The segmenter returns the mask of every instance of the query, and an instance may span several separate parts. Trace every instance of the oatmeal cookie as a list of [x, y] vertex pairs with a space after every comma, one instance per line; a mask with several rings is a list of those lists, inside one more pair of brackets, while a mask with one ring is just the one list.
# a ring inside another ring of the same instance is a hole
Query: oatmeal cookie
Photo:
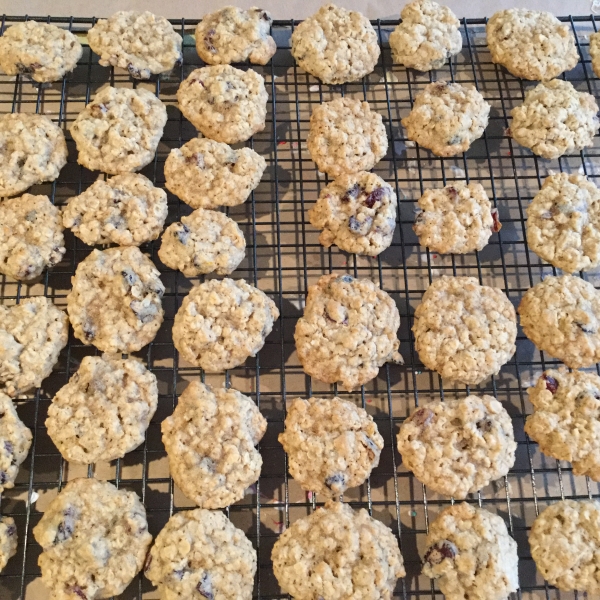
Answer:
[[[6, 489], [13, 488], [20, 466], [26, 460], [32, 441], [32, 433], [19, 418], [12, 401], [6, 394], [0, 392], [0, 494]], [[0, 523], [0, 532], [2, 525]], [[0, 557], [2, 553], [0, 548]]]
[[192, 381], [179, 398], [174, 414], [162, 422], [162, 438], [168, 455], [171, 474], [175, 483], [180, 487], [184, 494], [202, 508], [224, 508], [243, 498], [247, 488], [258, 480], [262, 465], [262, 458], [256, 447], [266, 431], [267, 422], [251, 399], [236, 390], [222, 388], [214, 389], [197, 381]]
[[600, 32], [596, 32], [589, 36], [589, 51], [591, 59], [592, 65], [593, 70], [597, 77], [600, 77]]
[[0, 572], [4, 569], [9, 559], [16, 554], [18, 542], [17, 529], [13, 518], [6, 516], [0, 518]]

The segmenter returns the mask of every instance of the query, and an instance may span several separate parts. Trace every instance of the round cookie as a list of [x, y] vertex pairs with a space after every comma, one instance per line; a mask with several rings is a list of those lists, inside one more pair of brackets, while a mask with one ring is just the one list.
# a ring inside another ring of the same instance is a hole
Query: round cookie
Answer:
[[525, 293], [518, 308], [521, 326], [525, 334], [539, 349], [560, 360], [572, 368], [589, 367], [600, 361], [600, 292], [591, 284], [575, 276], [565, 275], [561, 277], [548, 276]]
[[262, 465], [262, 457], [255, 447], [263, 437], [267, 427], [267, 422], [251, 399], [236, 390], [222, 388], [214, 389], [197, 381], [192, 381], [179, 398], [178, 403], [172, 415], [162, 422], [162, 437], [169, 459], [170, 471], [174, 481], [188, 498], [202, 508], [224, 508], [243, 498], [247, 488], [258, 480]]
[[383, 157], [387, 151], [388, 143], [386, 130], [381, 115], [371, 110], [367, 102], [347, 97], [340, 97], [332, 101], [322, 103], [313, 110], [310, 119], [310, 128], [307, 140], [307, 146], [312, 159], [316, 164], [319, 170], [333, 177], [371, 170]]
[[442, 81], [437, 81], [427, 85], [416, 97], [410, 114], [401, 121], [406, 130], [407, 138], [430, 150], [438, 156], [446, 157], [460, 154], [468, 150], [472, 142], [482, 137], [484, 131], [488, 124], [490, 105], [475, 88], [465, 87], [457, 83], [449, 83]]
[[168, 212], [166, 193], [141, 174], [125, 173], [106, 180], [100, 178], [81, 194], [71, 198], [62, 210], [63, 227], [71, 229], [76, 236], [88, 245], [102, 245], [112, 243], [124, 246], [132, 245], [137, 246], [158, 238], [163, 228]]
[[261, 291], [242, 280], [234, 280], [225, 277], [223, 280], [212, 279], [193, 287], [185, 298], [175, 317], [173, 328], [173, 342], [183, 359], [209, 373], [219, 373], [243, 364], [248, 357], [255, 356], [265, 343], [265, 339], [271, 332], [275, 321], [279, 318], [279, 311], [274, 302]]
[[378, 255], [391, 245], [396, 223], [396, 195], [391, 186], [374, 173], [364, 172], [341, 175], [321, 191], [318, 201], [308, 214], [311, 224], [322, 231], [318, 240], [323, 246], [330, 247], [333, 243], [346, 252], [373, 256]]
[[[6, 394], [0, 392], [0, 494], [6, 489], [13, 488], [20, 466], [26, 460], [32, 441], [32, 433], [19, 418], [12, 401]], [[0, 523], [0, 536], [2, 526]], [[2, 552], [0, 547], [0, 557]]]
[[348, 10], [330, 3], [323, 6], [315, 13], [297, 26], [291, 36], [291, 52], [301, 68], [327, 84], [340, 84], [359, 80], [373, 71], [379, 58], [380, 52], [377, 35], [369, 20], [359, 12]]
[[135, 246], [110, 248], [103, 251], [95, 250], [84, 260], [80, 262], [72, 279], [72, 289], [67, 296], [67, 308], [74, 335], [86, 345], [92, 344], [103, 352], [114, 353], [118, 352], [129, 353], [137, 351], [153, 340], [163, 320], [163, 312], [161, 301], [165, 289], [159, 277], [159, 273], [152, 261]]
[[398, 351], [399, 343], [397, 332], [400, 325], [400, 316], [394, 300], [369, 279], [356, 279], [348, 275], [323, 275], [315, 285], [309, 287], [304, 313], [297, 323], [294, 336], [298, 358], [305, 372], [316, 379], [328, 383], [338, 382], [350, 392], [377, 376], [380, 367], [387, 362], [403, 363], [403, 359]]
[[394, 62], [422, 71], [428, 71], [441, 68], [447, 62], [449, 58], [459, 53], [462, 48], [462, 37], [459, 29], [460, 23], [451, 9], [431, 0], [415, 0], [405, 6], [401, 13], [401, 22], [388, 37]]
[[278, 49], [273, 38], [269, 35], [272, 23], [272, 18], [269, 12], [255, 7], [245, 10], [232, 6], [228, 6], [209, 14], [205, 15], [198, 24], [195, 31], [196, 47], [199, 56], [208, 65], [238, 63], [248, 60], [253, 64], [266, 65]]
[[416, 216], [413, 228], [422, 246], [428, 247], [431, 251], [443, 254], [452, 253], [462, 254], [481, 250], [486, 246], [491, 235], [501, 229], [498, 212], [492, 205], [482, 185], [476, 182], [469, 183], [456, 181], [443, 188], [426, 190], [418, 201], [420, 211]]
[[523, 104], [511, 110], [512, 120], [510, 130], [510, 136], [523, 147], [530, 148], [532, 152], [546, 159], [555, 159], [565, 154], [573, 154], [593, 144], [593, 139], [600, 126], [597, 103], [593, 96], [584, 92], [578, 92], [569, 81], [553, 80], [539, 84], [526, 92]]
[[26, 281], [39, 277], [44, 269], [52, 267], [60, 262], [65, 252], [63, 230], [59, 209], [51, 203], [48, 196], [25, 194], [23, 196], [0, 201], [0, 272], [17, 280]]
[[8, 75], [26, 75], [38, 83], [58, 81], [74, 69], [83, 52], [82, 47], [76, 36], [69, 31], [48, 23], [40, 23], [30, 20], [7, 27], [0, 39], [0, 68]]
[[561, 23], [552, 13], [521, 8], [513, 8], [496, 12], [489, 20], [486, 26], [487, 41], [493, 63], [501, 64], [516, 77], [532, 80], [549, 80], [576, 66], [579, 58], [570, 25]]
[[33, 536], [43, 549], [38, 561], [42, 574], [42, 580], [50, 590], [53, 600], [74, 600], [78, 598], [92, 600], [114, 596], [121, 594], [141, 569], [152, 539], [148, 529], [145, 509], [135, 493], [118, 489], [110, 483], [91, 479], [74, 479], [63, 488], [49, 505], [38, 524], [33, 529]]
[[108, 19], [99, 19], [87, 34], [89, 45], [93, 52], [100, 55], [99, 63], [104, 66], [112, 66], [127, 69], [131, 77], [137, 79], [149, 79], [151, 76], [170, 71], [182, 63], [182, 37], [174, 31], [173, 27], [166, 18], [148, 12], [118, 11]]
[[78, 154], [78, 163], [91, 170], [98, 170], [113, 175], [136, 171], [149, 164], [153, 159], [167, 119], [167, 112], [163, 103], [151, 92], [142, 88], [116, 88], [108, 86], [98, 91], [94, 98], [78, 116], [70, 127], [70, 131], [77, 146]]
[[40, 296], [22, 299], [19, 304], [10, 306], [0, 305], [0, 391], [14, 397], [36, 387], [40, 387], [42, 382], [51, 372], [58, 359], [61, 350], [66, 346], [68, 339], [68, 322], [67, 315], [59, 309], [46, 297]]
[[224, 275], [232, 273], [244, 258], [246, 244], [244, 236], [236, 222], [228, 217], [224, 213], [200, 208], [190, 214], [181, 218], [181, 222], [172, 223], [164, 232], [158, 255], [161, 261], [170, 268], [180, 270], [187, 278], [213, 272], [220, 275]]
[[593, 595], [600, 593], [600, 555], [597, 550], [600, 545], [600, 502], [593, 500], [563, 500], [550, 505], [534, 520], [529, 536], [531, 555], [540, 573], [551, 584], [564, 591], [578, 590]]
[[600, 32], [596, 32], [589, 36], [589, 52], [592, 64], [593, 70], [597, 77], [600, 77]]
[[476, 385], [499, 373], [500, 369], [514, 354], [517, 329], [515, 308], [501, 289], [483, 286], [473, 277], [442, 276], [434, 281], [425, 292], [421, 302], [416, 308], [412, 330], [415, 337], [415, 347], [423, 364], [429, 369], [437, 371], [444, 379], [469, 385]]
[[194, 208], [215, 208], [219, 206], [235, 206], [243, 203], [258, 185], [266, 168], [266, 160], [250, 148], [233, 149], [226, 144], [205, 138], [194, 138], [180, 148], [172, 149], [167, 157], [164, 168], [166, 188]]
[[222, 512], [197, 509], [175, 513], [158, 535], [146, 561], [145, 576], [157, 587], [162, 600], [171, 600], [177, 598], [225, 598], [239, 600], [251, 600], [257, 564], [256, 552], [244, 532], [234, 526]]
[[378, 598], [389, 600], [398, 578], [405, 575], [403, 560], [395, 535], [382, 523], [370, 517], [366, 510], [355, 511], [346, 504], [330, 501], [309, 516], [299, 519], [283, 532], [274, 545], [271, 556], [275, 576], [283, 591], [297, 600], [310, 600], [321, 597], [330, 600], [345, 600], [351, 598]]
[[265, 128], [266, 108], [268, 97], [263, 77], [251, 69], [245, 71], [226, 65], [215, 65], [200, 68], [193, 71], [180, 85], [177, 92], [178, 105], [183, 114], [203, 135], [216, 141], [231, 144], [245, 141]]
[[16, 554], [18, 543], [17, 529], [13, 518], [6, 516], [0, 518], [0, 572], [4, 569], [9, 559]]
[[67, 163], [67, 147], [62, 130], [48, 118], [39, 114], [12, 113], [0, 116], [0, 197], [18, 195], [33, 185], [57, 179], [62, 168]]
[[305, 400], [297, 398], [289, 405], [285, 422], [285, 430], [278, 438], [288, 456], [288, 467], [291, 475], [299, 482], [303, 489], [330, 496], [340, 496], [346, 489], [361, 485], [379, 463], [380, 455], [384, 442], [373, 419], [364, 409], [358, 407], [353, 403], [337, 397], [332, 399], [312, 398]]
[[443, 495], [463, 499], [494, 481], [506, 475], [515, 462], [516, 445], [511, 419], [501, 403], [487, 395], [480, 397], [472, 395], [462, 399], [431, 403], [424, 407], [416, 409], [402, 425], [397, 438], [398, 450], [407, 469], [414, 473], [415, 477], [429, 488]]
[[439, 587], [447, 600], [462, 600], [466, 598], [492, 600], [505, 600], [519, 588], [517, 544], [508, 533], [504, 520], [499, 516], [463, 502], [443, 509], [430, 526], [426, 541], [427, 549], [424, 556], [423, 574], [437, 580]]
[[158, 392], [156, 377], [136, 358], [123, 359], [105, 354], [101, 356], [85, 356], [77, 371], [57, 393], [48, 409], [48, 417], [45, 422], [50, 437], [64, 458], [69, 462], [88, 464], [120, 458], [143, 443], [149, 423], [157, 408]]

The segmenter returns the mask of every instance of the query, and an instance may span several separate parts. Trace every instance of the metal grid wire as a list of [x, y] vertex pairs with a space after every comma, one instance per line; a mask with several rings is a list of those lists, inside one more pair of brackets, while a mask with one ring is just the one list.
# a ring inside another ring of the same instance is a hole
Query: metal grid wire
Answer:
[[[245, 204], [226, 211], [241, 225], [247, 239], [247, 257], [232, 277], [246, 279], [273, 297], [282, 314], [260, 355], [224, 375], [206, 376], [177, 357], [170, 334], [174, 313], [194, 282], [167, 268], [156, 257], [159, 241], [143, 246], [160, 268], [165, 286], [165, 321], [154, 342], [139, 354], [159, 379], [160, 403], [143, 445], [122, 460], [85, 467], [65, 463], [50, 440], [43, 424], [51, 398], [76, 370], [83, 356], [97, 352], [71, 337], [52, 375], [17, 407], [21, 417], [34, 433], [32, 448], [13, 489], [2, 494], [0, 511], [16, 519], [20, 540], [18, 551], [0, 577], [0, 599], [47, 599], [37, 565], [40, 549], [30, 533], [48, 504], [68, 479], [92, 474], [138, 493], [147, 509], [151, 531], [155, 536], [174, 510], [192, 507], [169, 477], [166, 455], [160, 439], [160, 422], [170, 414], [187, 381], [199, 377], [217, 386], [224, 382], [253, 397], [270, 424], [260, 447], [264, 462], [261, 478], [242, 500], [226, 511], [234, 523], [245, 531], [258, 551], [259, 563], [254, 597], [282, 597], [270, 565], [271, 548], [283, 527], [314, 510], [322, 498], [305, 493], [287, 474], [286, 457], [276, 438], [283, 429], [286, 400], [298, 397], [339, 395], [354, 400], [372, 414], [386, 442], [379, 465], [365, 485], [348, 491], [344, 499], [356, 507], [365, 507], [398, 535], [408, 575], [397, 583], [396, 598], [442, 597], [428, 578], [419, 575], [427, 525], [450, 500], [427, 491], [402, 465], [394, 443], [399, 425], [418, 404], [435, 399], [461, 397], [468, 392], [489, 393], [501, 400], [513, 419], [518, 446], [516, 465], [507, 476], [469, 499], [504, 517], [518, 544], [522, 598], [570, 598], [578, 594], [559, 593], [545, 584], [530, 556], [526, 533], [538, 511], [557, 499], [598, 497], [598, 483], [573, 475], [570, 465], [543, 456], [523, 432], [524, 417], [532, 411], [525, 390], [542, 370], [553, 363], [519, 333], [516, 353], [498, 376], [478, 387], [449, 386], [421, 365], [415, 352], [411, 331], [413, 311], [430, 281], [444, 273], [475, 276], [483, 283], [503, 288], [515, 306], [525, 291], [552, 270], [525, 246], [525, 208], [550, 170], [586, 173], [596, 184], [600, 171], [599, 144], [583, 153], [553, 161], [539, 159], [504, 135], [512, 108], [522, 102], [525, 89], [534, 84], [517, 80], [491, 61], [485, 42], [485, 20], [462, 21], [463, 50], [451, 64], [432, 74], [423, 74], [392, 64], [387, 39], [396, 21], [374, 21], [384, 51], [375, 72], [359, 83], [328, 87], [298, 69], [288, 51], [293, 22], [275, 22], [272, 32], [280, 48], [269, 66], [254, 68], [265, 77], [270, 97], [266, 129], [247, 142], [269, 162], [263, 181]], [[311, 110], [319, 103], [344, 94], [366, 99], [382, 115], [390, 136], [389, 152], [374, 170], [396, 188], [400, 221], [391, 247], [375, 259], [322, 248], [305, 215], [327, 181], [311, 161], [305, 144]], [[388, 365], [358, 393], [348, 394], [305, 376], [294, 352], [293, 333], [309, 285], [331, 270], [372, 278], [395, 298], [403, 321], [399, 333], [405, 366]], [[133, 82], [126, 73], [102, 67], [86, 45], [77, 70], [64, 81], [38, 88], [22, 77], [0, 77], [0, 112], [22, 111], [48, 114], [65, 129], [70, 160], [55, 183], [33, 187], [32, 193], [47, 193], [58, 206], [88, 187], [98, 176], [77, 165], [75, 146], [66, 129], [101, 85], [142, 86], [155, 91], [167, 106], [169, 119], [155, 160], [141, 172], [161, 187], [164, 183], [163, 167], [168, 151], [197, 135], [177, 109], [175, 95], [179, 82], [200, 64], [191, 35], [197, 21], [173, 20], [174, 27], [184, 36], [184, 61], [179, 71], [155, 83]], [[412, 229], [415, 202], [424, 189], [463, 179], [481, 182], [499, 210], [503, 228], [483, 251], [462, 256], [438, 256], [420, 247]], [[441, 159], [407, 141], [399, 120], [408, 114], [414, 97], [428, 83], [438, 78], [476, 85], [492, 106], [489, 128], [465, 155]], [[63, 308], [74, 270], [91, 249], [67, 232], [65, 260], [32, 285], [0, 280], [1, 301], [10, 305], [28, 296], [44, 294]], [[588, 36], [598, 25], [591, 17], [565, 18], [575, 32], [581, 61], [567, 76], [577, 89], [600, 96], [588, 54]], [[126, 599], [159, 597], [141, 574], [121, 597]], [[94, 19], [41, 18], [85, 35]], [[169, 194], [169, 224], [191, 210]], [[25, 17], [2, 17], [2, 29]], [[600, 288], [600, 278], [586, 274], [587, 279]]]

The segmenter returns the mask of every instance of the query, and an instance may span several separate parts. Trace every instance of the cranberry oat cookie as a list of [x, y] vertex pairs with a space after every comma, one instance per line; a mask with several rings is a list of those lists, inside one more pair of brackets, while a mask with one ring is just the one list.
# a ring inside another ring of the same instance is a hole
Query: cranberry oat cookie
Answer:
[[26, 460], [32, 441], [32, 432], [23, 424], [16, 411], [13, 402], [6, 394], [0, 392], [0, 494], [6, 489], [13, 488], [20, 466]]
[[0, 572], [4, 569], [9, 559], [17, 553], [18, 538], [17, 533], [17, 528], [13, 518], [5, 516], [0, 518]]
[[600, 69], [600, 32], [596, 32], [589, 36], [589, 51], [592, 63], [592, 67], [595, 74], [599, 77]]

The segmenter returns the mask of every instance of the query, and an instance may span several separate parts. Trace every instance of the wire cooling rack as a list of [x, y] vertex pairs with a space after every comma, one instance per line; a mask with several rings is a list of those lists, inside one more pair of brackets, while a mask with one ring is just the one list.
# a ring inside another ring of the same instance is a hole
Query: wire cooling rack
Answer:
[[[398, 535], [408, 574], [396, 587], [395, 598], [442, 598], [429, 579], [419, 574], [428, 524], [450, 500], [427, 491], [403, 466], [394, 444], [398, 426], [417, 405], [431, 400], [486, 392], [500, 399], [511, 415], [518, 444], [516, 465], [507, 476], [469, 499], [502, 516], [519, 545], [521, 596], [525, 598], [570, 598], [578, 595], [561, 593], [546, 585], [530, 557], [526, 534], [536, 514], [549, 503], [564, 498], [599, 497], [598, 483], [573, 475], [570, 465], [543, 456], [523, 432], [524, 417], [532, 411], [525, 391], [543, 369], [556, 362], [538, 352], [520, 331], [515, 355], [496, 377], [477, 388], [450, 386], [419, 363], [411, 336], [412, 314], [429, 282], [442, 274], [470, 275], [487, 284], [501, 287], [516, 306], [525, 290], [552, 271], [525, 244], [525, 207], [550, 171], [582, 172], [598, 183], [600, 172], [599, 143], [581, 154], [550, 161], [539, 159], [506, 136], [510, 110], [521, 102], [530, 82], [520, 81], [492, 63], [485, 42], [485, 20], [462, 21], [463, 50], [451, 64], [432, 74], [423, 74], [392, 64], [387, 39], [396, 21], [374, 21], [383, 51], [375, 72], [358, 83], [330, 87], [323, 85], [297, 68], [288, 50], [293, 22], [275, 22], [272, 32], [280, 48], [270, 64], [254, 68], [265, 77], [269, 97], [267, 127], [248, 143], [269, 162], [263, 181], [245, 204], [227, 211], [242, 227], [247, 240], [247, 257], [232, 277], [246, 279], [273, 297], [282, 315], [258, 356], [226, 374], [206, 376], [207, 383], [231, 385], [254, 398], [270, 424], [260, 447], [264, 462], [261, 478], [242, 500], [227, 510], [232, 522], [245, 531], [258, 551], [259, 565], [254, 594], [261, 599], [283, 597], [271, 570], [270, 553], [276, 538], [287, 525], [312, 511], [324, 499], [305, 493], [287, 474], [286, 457], [276, 438], [283, 429], [286, 401], [298, 397], [340, 395], [354, 400], [372, 414], [386, 443], [379, 464], [366, 484], [344, 495], [354, 507], [365, 507]], [[141, 248], [159, 265], [166, 288], [164, 300], [166, 319], [154, 342], [139, 354], [159, 378], [160, 403], [143, 445], [122, 460], [85, 467], [65, 463], [48, 437], [44, 424], [50, 399], [78, 367], [83, 356], [96, 352], [71, 336], [51, 377], [17, 406], [20, 416], [34, 433], [32, 448], [13, 489], [2, 494], [0, 512], [15, 517], [20, 537], [18, 551], [0, 577], [0, 599], [42, 600], [49, 594], [40, 581], [37, 563], [40, 549], [30, 533], [50, 501], [70, 478], [94, 474], [138, 493], [147, 509], [151, 531], [155, 536], [175, 510], [192, 507], [170, 479], [159, 423], [170, 414], [187, 381], [205, 376], [178, 358], [170, 334], [175, 311], [194, 282], [160, 264], [157, 241]], [[317, 231], [307, 222], [307, 211], [328, 179], [317, 171], [305, 147], [310, 114], [315, 105], [343, 94], [366, 99], [382, 115], [390, 136], [389, 152], [374, 170], [397, 189], [399, 222], [392, 246], [377, 258], [359, 257], [319, 246]], [[372, 278], [395, 298], [403, 321], [399, 333], [405, 366], [388, 365], [358, 393], [348, 394], [305, 376], [294, 351], [293, 333], [309, 285], [331, 270]], [[66, 132], [70, 159], [56, 182], [33, 187], [32, 192], [48, 194], [58, 206], [87, 187], [99, 176], [77, 165], [75, 146], [66, 129], [98, 89], [108, 83], [124, 87], [139, 85], [155, 91], [167, 106], [169, 119], [155, 160], [141, 172], [160, 186], [164, 185], [163, 166], [169, 151], [195, 136], [197, 131], [178, 112], [175, 95], [179, 82], [200, 64], [192, 35], [197, 21], [173, 20], [173, 24], [184, 37], [184, 61], [179, 71], [155, 83], [134, 83], [126, 73], [102, 67], [86, 45], [78, 68], [64, 81], [36, 88], [27, 79], [0, 76], [0, 112], [41, 112], [59, 122]], [[412, 229], [415, 202], [424, 189], [463, 179], [481, 182], [499, 210], [503, 228], [483, 251], [462, 256], [438, 256], [420, 247]], [[441, 159], [407, 141], [399, 120], [408, 114], [415, 95], [431, 80], [444, 79], [475, 85], [492, 105], [489, 128], [465, 155]], [[31, 285], [0, 279], [1, 302], [11, 305], [27, 296], [46, 295], [63, 308], [75, 267], [92, 250], [66, 231], [67, 252], [62, 263]], [[599, 83], [591, 69], [587, 40], [598, 24], [592, 17], [564, 18], [576, 35], [581, 62], [565, 76], [580, 90], [599, 96]], [[147, 580], [140, 574], [121, 597], [126, 599], [159, 598]], [[84, 39], [95, 19], [38, 18], [70, 29]], [[169, 223], [190, 212], [187, 206], [169, 194]], [[2, 29], [26, 17], [2, 17]], [[586, 274], [587, 279], [600, 288], [600, 278]]]

